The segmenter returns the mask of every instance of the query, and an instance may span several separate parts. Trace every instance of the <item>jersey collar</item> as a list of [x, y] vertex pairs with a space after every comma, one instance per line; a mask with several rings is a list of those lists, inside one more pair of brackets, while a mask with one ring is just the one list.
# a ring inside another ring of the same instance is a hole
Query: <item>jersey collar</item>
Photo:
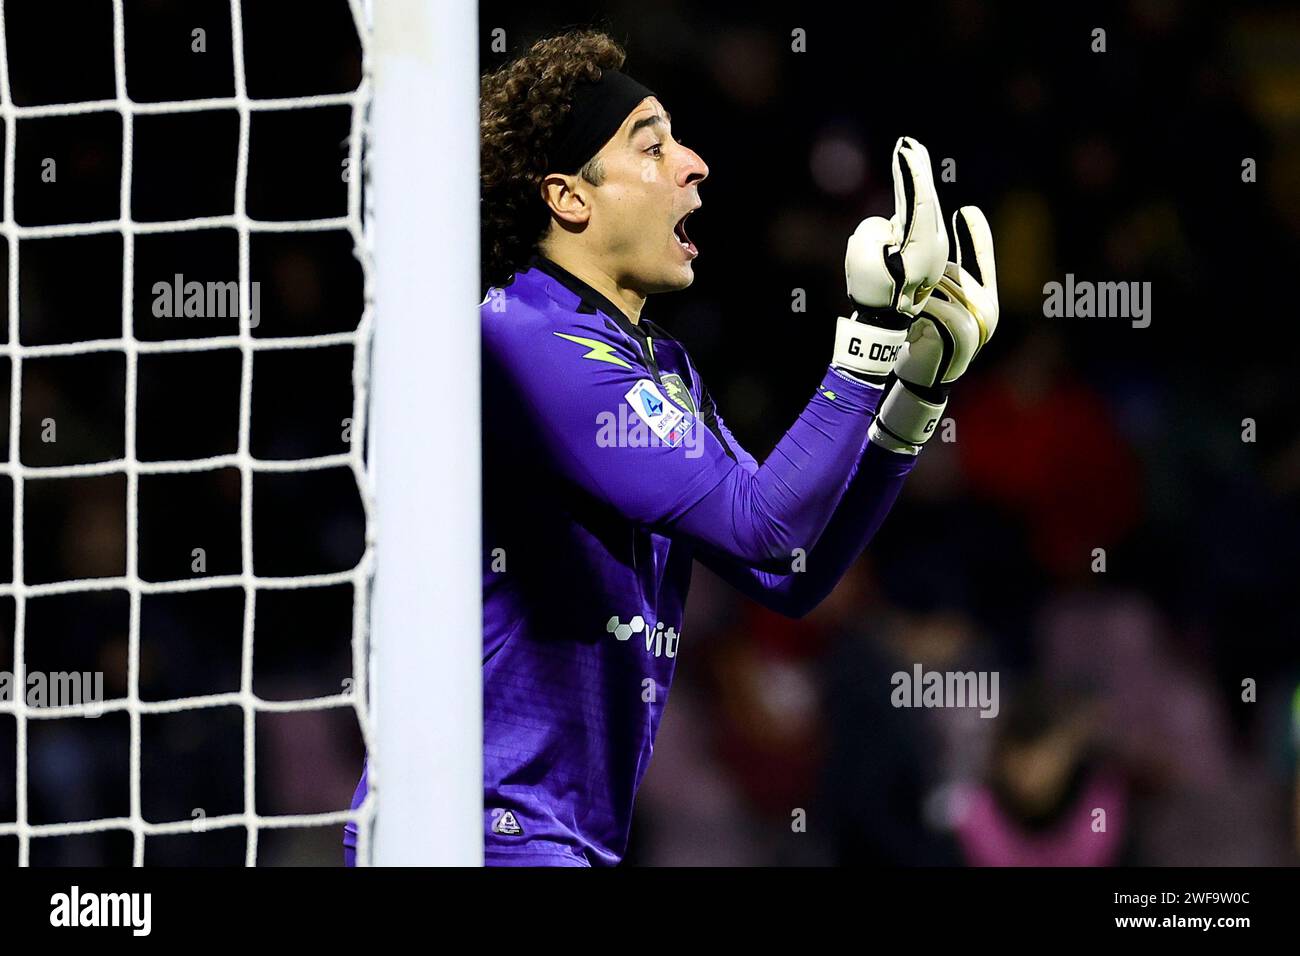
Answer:
[[615, 322], [626, 333], [636, 338], [644, 338], [652, 334], [650, 326], [644, 322], [640, 325], [632, 323], [624, 311], [617, 306], [607, 297], [573, 274], [545, 256], [535, 254], [529, 265], [553, 278], [578, 297], [580, 301], [577, 311], [586, 314], [600, 312]]

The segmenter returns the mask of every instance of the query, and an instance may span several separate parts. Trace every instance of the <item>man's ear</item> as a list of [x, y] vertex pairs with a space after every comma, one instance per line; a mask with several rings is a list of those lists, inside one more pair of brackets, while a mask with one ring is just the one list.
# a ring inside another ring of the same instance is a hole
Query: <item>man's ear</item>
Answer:
[[590, 218], [591, 208], [585, 196], [585, 183], [577, 175], [548, 174], [541, 183], [541, 195], [553, 215], [566, 224], [576, 226], [585, 225]]

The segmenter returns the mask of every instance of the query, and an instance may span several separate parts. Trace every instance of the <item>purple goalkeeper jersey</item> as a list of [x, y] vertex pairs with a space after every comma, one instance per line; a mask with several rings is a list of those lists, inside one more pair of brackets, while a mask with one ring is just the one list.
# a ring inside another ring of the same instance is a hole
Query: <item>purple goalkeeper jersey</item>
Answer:
[[[693, 560], [699, 559], [758, 601], [788, 613], [801, 614], [824, 597], [882, 521], [915, 459], [882, 450], [865, 440], [880, 390], [830, 369], [798, 420], [761, 466], [740, 447], [726, 427], [683, 346], [649, 321], [632, 322], [608, 299], [554, 263], [538, 256], [503, 289], [491, 289], [482, 306], [484, 835], [489, 865], [615, 865], [625, 852], [635, 795], [648, 766], [680, 649]], [[352, 806], [365, 797], [364, 775]]]

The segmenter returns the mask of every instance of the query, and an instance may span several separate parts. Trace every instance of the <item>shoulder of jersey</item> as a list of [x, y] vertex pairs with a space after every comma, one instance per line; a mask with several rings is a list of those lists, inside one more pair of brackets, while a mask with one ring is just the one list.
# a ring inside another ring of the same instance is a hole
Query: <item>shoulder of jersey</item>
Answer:
[[599, 313], [578, 313], [567, 308], [548, 294], [545, 284], [515, 282], [503, 288], [490, 290], [480, 308], [484, 346], [495, 351], [516, 352], [536, 358], [541, 354], [562, 362], [570, 355], [575, 367], [585, 358], [602, 361], [606, 364], [631, 368], [641, 363], [628, 339], [610, 319]]
[[554, 304], [543, 288], [536, 284], [512, 281], [507, 286], [490, 288], [479, 308], [484, 334], [526, 330], [530, 326], [544, 321], [545, 314], [553, 308]]

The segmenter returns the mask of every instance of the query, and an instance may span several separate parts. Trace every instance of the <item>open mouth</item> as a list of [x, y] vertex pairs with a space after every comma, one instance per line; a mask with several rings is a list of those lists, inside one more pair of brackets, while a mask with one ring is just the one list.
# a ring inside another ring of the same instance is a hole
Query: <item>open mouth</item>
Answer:
[[690, 239], [686, 232], [685, 225], [687, 219], [696, 211], [692, 209], [679, 219], [674, 228], [675, 235], [679, 244], [686, 253], [689, 259], [695, 258], [698, 254], [698, 249], [694, 243]]

